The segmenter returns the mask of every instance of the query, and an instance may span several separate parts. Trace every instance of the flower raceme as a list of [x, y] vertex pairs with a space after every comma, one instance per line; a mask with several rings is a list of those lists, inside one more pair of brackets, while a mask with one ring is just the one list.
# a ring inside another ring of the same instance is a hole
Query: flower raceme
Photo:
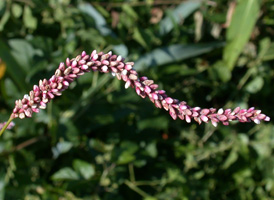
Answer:
[[97, 53], [95, 49], [89, 56], [84, 50], [82, 54], [72, 59], [67, 58], [65, 63], [61, 63], [53, 76], [49, 80], [45, 79], [39, 81], [39, 85], [34, 85], [32, 90], [21, 99], [15, 101], [15, 107], [11, 115], [10, 120], [17, 118], [23, 119], [31, 117], [34, 112], [38, 113], [40, 109], [45, 109], [48, 103], [57, 96], [62, 95], [62, 92], [68, 88], [70, 84], [78, 77], [90, 71], [98, 71], [103, 73], [107, 73], [111, 72], [112, 75], [125, 82], [125, 87], [126, 89], [130, 87], [135, 88], [136, 93], [143, 98], [147, 97], [154, 103], [157, 108], [162, 108], [169, 112], [170, 116], [175, 120], [179, 118], [189, 123], [193, 120], [200, 124], [203, 122], [207, 123], [210, 122], [215, 126], [219, 123], [226, 125], [228, 125], [230, 121], [236, 120], [240, 122], [254, 122], [258, 124], [262, 121], [270, 121], [271, 118], [261, 113], [261, 110], [257, 110], [253, 107], [248, 109], [242, 109], [238, 107], [233, 110], [229, 109], [222, 110], [224, 109], [207, 108], [191, 107], [184, 101], [179, 101], [168, 96], [164, 90], [158, 90], [158, 85], [146, 77], [139, 77], [137, 72], [133, 68], [134, 62], [124, 62], [124, 58], [120, 56], [114, 55], [110, 52], [105, 55], [103, 52]]
[[[7, 129], [11, 129], [16, 125], [14, 124], [16, 123], [12, 122], [8, 124], [6, 128]], [[8, 123], [6, 122], [2, 123], [0, 123], [0, 130]]]

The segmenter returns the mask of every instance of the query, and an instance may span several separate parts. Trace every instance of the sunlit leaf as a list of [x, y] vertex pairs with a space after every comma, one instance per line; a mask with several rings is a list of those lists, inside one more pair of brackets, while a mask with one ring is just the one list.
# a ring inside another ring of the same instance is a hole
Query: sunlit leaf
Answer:
[[1, 39], [0, 42], [0, 47], [1, 45], [0, 52], [0, 56], [2, 60], [6, 63], [7, 68], [7, 72], [12, 78], [19, 88], [23, 90], [23, 91], [27, 89], [25, 79], [25, 73], [13, 57], [11, 53], [11, 51], [7, 46]]
[[238, 3], [234, 12], [230, 26], [228, 28], [226, 36], [227, 43], [225, 49], [224, 48], [223, 58], [226, 63], [228, 68], [231, 70], [233, 70], [235, 64], [246, 43], [247, 43], [250, 37], [254, 27], [259, 14], [260, 4], [260, 0], [243, 0]]
[[220, 42], [213, 42], [215, 43], [201, 44], [197, 44], [181, 45], [179, 44], [166, 47], [158, 48], [144, 55], [141, 55], [139, 59], [136, 62], [134, 66], [136, 70], [143, 70], [149, 68], [149, 67], [158, 66], [162, 65], [176, 62], [181, 61], [185, 59], [200, 55], [211, 51], [224, 45], [224, 43]]
[[181, 22], [191, 14], [198, 8], [200, 7], [201, 3], [201, 1], [186, 1], [177, 6], [174, 10], [169, 10], [166, 17], [160, 22], [160, 34], [163, 35], [167, 34], [169, 32], [173, 29], [174, 25], [174, 24], [178, 24]]
[[107, 27], [107, 25], [106, 21], [102, 15], [90, 4], [86, 3], [81, 3], [83, 4], [79, 4], [79, 6], [78, 6], [81, 11], [86, 14], [93, 18], [95, 23], [96, 23], [96, 27], [100, 32], [101, 34], [106, 35], [110, 35], [112, 31]]
[[12, 6], [12, 13], [14, 17], [18, 18], [22, 15], [23, 11], [22, 7], [18, 4], [17, 3], [13, 3]]
[[36, 55], [40, 55], [41, 56], [43, 54], [42, 51], [33, 48], [33, 47], [30, 43], [25, 40], [21, 39], [10, 39], [8, 42], [11, 48], [12, 48], [11, 52], [13, 56], [17, 61], [20, 65], [26, 72], [30, 70], [32, 66], [31, 65], [34, 59], [35, 54]]
[[129, 16], [133, 18], [135, 20], [139, 19], [138, 18], [138, 15], [134, 10], [132, 7], [127, 4], [123, 4], [122, 8], [125, 13]]
[[[102, 35], [106, 36], [110, 35], [115, 38], [117, 37], [115, 33], [109, 28], [104, 17], [90, 4], [88, 3], [80, 3], [78, 7], [81, 11], [91, 17], [94, 21], [96, 25], [96, 27]], [[114, 48], [115, 52], [123, 56], [127, 56], [128, 51], [126, 46], [123, 44], [119, 44], [121, 45], [113, 45], [113, 50]]]
[[246, 90], [251, 93], [258, 93], [256, 92], [260, 91], [264, 84], [264, 79], [262, 77], [258, 76], [256, 77], [250, 82], [246, 85]]
[[143, 33], [137, 26], [136, 29], [134, 31], [133, 38], [140, 44], [145, 48], [146, 48], [148, 47], [143, 35]]
[[137, 124], [138, 124], [138, 128], [141, 130], [146, 128], [161, 129], [166, 129], [168, 125], [168, 121], [166, 117], [162, 116], [158, 116], [160, 117], [146, 118], [139, 120]]
[[238, 154], [235, 150], [231, 150], [231, 151], [228, 156], [224, 162], [222, 166], [223, 169], [225, 169], [229, 168], [232, 164], [236, 162], [238, 158]]
[[32, 30], [36, 29], [37, 25], [37, 19], [33, 16], [31, 8], [29, 6], [25, 6], [23, 15], [23, 19], [24, 25], [27, 27], [25, 28], [34, 29]]
[[215, 63], [212, 68], [212, 69], [216, 74], [221, 81], [226, 82], [230, 80], [231, 78], [231, 71], [226, 67], [224, 62], [222, 61], [218, 61], [220, 62]]
[[55, 181], [70, 180], [78, 180], [79, 178], [78, 174], [72, 169], [70, 167], [66, 167], [64, 168], [63, 168], [53, 174], [51, 178], [53, 178], [51, 179]]
[[1, 16], [0, 23], [0, 31], [3, 31], [4, 27], [8, 21], [10, 17], [10, 13], [9, 10], [6, 10], [6, 11], [2, 17]]
[[73, 161], [73, 168], [79, 173], [86, 179], [90, 179], [95, 174], [95, 170], [93, 166], [89, 163], [82, 160], [77, 159]]
[[152, 143], [148, 144], [146, 148], [146, 153], [147, 151], [148, 155], [154, 158], [156, 157], [158, 153], [156, 143]]
[[67, 152], [72, 148], [73, 144], [70, 142], [64, 141], [60, 141], [62, 142], [58, 142], [56, 146], [57, 147], [54, 147], [52, 148], [53, 156], [56, 160], [57, 157], [60, 157], [58, 156]]

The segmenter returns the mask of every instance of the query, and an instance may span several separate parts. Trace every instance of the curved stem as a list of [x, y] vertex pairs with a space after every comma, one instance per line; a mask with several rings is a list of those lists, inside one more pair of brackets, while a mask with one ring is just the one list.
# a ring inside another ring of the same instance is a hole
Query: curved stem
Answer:
[[1, 136], [8, 126], [12, 121], [14, 118], [10, 117], [9, 119], [0, 131], [0, 136]]

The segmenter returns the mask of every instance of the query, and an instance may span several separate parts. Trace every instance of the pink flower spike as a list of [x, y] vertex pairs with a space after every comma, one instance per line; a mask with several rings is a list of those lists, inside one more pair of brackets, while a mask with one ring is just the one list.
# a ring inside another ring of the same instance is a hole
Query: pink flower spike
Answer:
[[80, 65], [82, 65], [86, 64], [86, 61], [85, 60], [81, 60], [77, 63]]
[[125, 89], [129, 88], [131, 84], [130, 80], [128, 80], [127, 82], [126, 80]]
[[[60, 63], [59, 68], [60, 70], [64, 70], [65, 68], [64, 63]], [[66, 61], [66, 65], [69, 67], [71, 64], [69, 57], [68, 59], [67, 57]]]
[[187, 107], [186, 105], [180, 105], [179, 109], [180, 107], [180, 110], [184, 110], [188, 108]]
[[164, 90], [158, 90], [158, 93], [162, 95], [166, 93]]
[[228, 118], [224, 115], [219, 115], [218, 118], [220, 121], [226, 121]]
[[144, 81], [149, 79], [148, 78], [144, 76], [142, 77], [140, 77], [140, 81]]
[[137, 87], [135, 88], [137, 95], [140, 95], [141, 91], [139, 87]]
[[218, 125], [216, 121], [211, 120], [212, 125], [215, 127], [217, 127], [217, 125]]
[[116, 60], [119, 62], [122, 61], [122, 57], [123, 56], [119, 55]]
[[39, 87], [36, 85], [33, 86], [33, 91], [35, 92], [39, 91]]
[[87, 56], [86, 55], [86, 52], [84, 50], [81, 55], [83, 57]]
[[86, 70], [90, 68], [86, 65], [82, 65], [81, 68], [81, 69]]
[[78, 64], [76, 60], [74, 60], [71, 65], [72, 68], [75, 68], [77, 65]]
[[151, 91], [151, 88], [149, 86], [145, 86], [144, 92], [145, 91], [148, 95]]
[[158, 100], [158, 95], [155, 93], [153, 93], [151, 94], [153, 99], [156, 100]]
[[108, 71], [108, 67], [105, 65], [103, 66], [101, 67], [103, 68], [101, 68], [103, 72], [107, 72]]
[[190, 116], [186, 115], [185, 118], [187, 123], [190, 123], [191, 121], [191, 120]]
[[255, 110], [255, 108], [253, 107], [250, 108], [246, 111], [249, 113]]
[[241, 108], [240, 107], [236, 107], [233, 111], [233, 113], [237, 114], [240, 110]]
[[132, 69], [132, 65], [130, 65], [126, 64], [125, 67], [125, 69], [129, 71], [130, 70]]
[[209, 119], [207, 119], [209, 118], [204, 115], [203, 116], [202, 114], [201, 119], [203, 122], [208, 122]]
[[172, 104], [173, 103], [173, 99], [169, 97], [165, 98], [165, 100], [168, 104]]
[[219, 109], [217, 113], [221, 115], [222, 113], [223, 115], [224, 111], [221, 107], [221, 109]]
[[226, 125], [228, 125], [229, 121], [236, 120], [240, 122], [249, 122], [253, 121], [258, 124], [263, 120], [266, 121], [270, 121], [270, 117], [269, 117], [252, 107], [248, 109], [242, 109], [238, 106], [231, 113], [231, 109], [225, 109], [208, 108], [191, 107], [185, 102], [169, 97], [164, 90], [158, 90], [158, 85], [154, 83], [154, 81], [145, 76], [139, 77], [138, 73], [133, 69], [134, 63], [132, 62], [124, 62], [124, 58], [122, 56], [112, 55], [112, 51], [106, 54], [95, 50], [89, 55], [84, 51], [79, 55], [71, 59], [67, 58], [65, 63], [60, 63], [53, 76], [49, 80], [45, 79], [39, 81], [39, 86], [35, 85], [33, 86], [33, 90], [29, 92], [29, 95], [25, 95], [23, 99], [15, 101], [15, 107], [13, 110], [12, 118], [20, 118], [31, 117], [33, 112], [39, 112], [40, 109], [45, 109], [48, 102], [57, 96], [61, 96], [63, 91], [66, 90], [75, 79], [89, 71], [98, 71], [106, 73], [110, 72], [119, 79], [125, 81], [125, 88], [133, 87], [140, 97], [144, 98], [148, 97], [153, 102], [157, 108], [162, 108], [169, 112], [170, 115], [174, 120], [178, 118], [189, 123], [193, 120], [199, 123], [199, 124], [203, 122], [208, 123], [210, 120], [214, 127], [219, 123]]
[[199, 107], [195, 107], [194, 106], [193, 111], [200, 111], [202, 109]]
[[210, 112], [210, 110], [208, 109], [202, 109], [201, 112], [202, 115], [208, 115]]
[[97, 51], [95, 50], [93, 50], [90, 56], [92, 59], [96, 53], [97, 55]]
[[92, 59], [92, 60], [96, 61], [98, 58], [99, 57], [98, 54], [95, 54]]
[[36, 113], [39, 113], [40, 109], [39, 111], [39, 108], [32, 108], [32, 111]]

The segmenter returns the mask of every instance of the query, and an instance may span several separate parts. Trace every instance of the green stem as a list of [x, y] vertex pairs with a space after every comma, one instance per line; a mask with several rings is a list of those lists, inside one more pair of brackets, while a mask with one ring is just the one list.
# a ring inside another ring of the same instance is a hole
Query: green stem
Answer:
[[4, 126], [0, 131], [0, 136], [1, 136], [8, 126], [12, 121], [14, 118], [10, 117], [9, 119]]
[[151, 196], [139, 188], [133, 183], [127, 180], [126, 179], [124, 183], [131, 189], [137, 193], [144, 198], [150, 197]]

